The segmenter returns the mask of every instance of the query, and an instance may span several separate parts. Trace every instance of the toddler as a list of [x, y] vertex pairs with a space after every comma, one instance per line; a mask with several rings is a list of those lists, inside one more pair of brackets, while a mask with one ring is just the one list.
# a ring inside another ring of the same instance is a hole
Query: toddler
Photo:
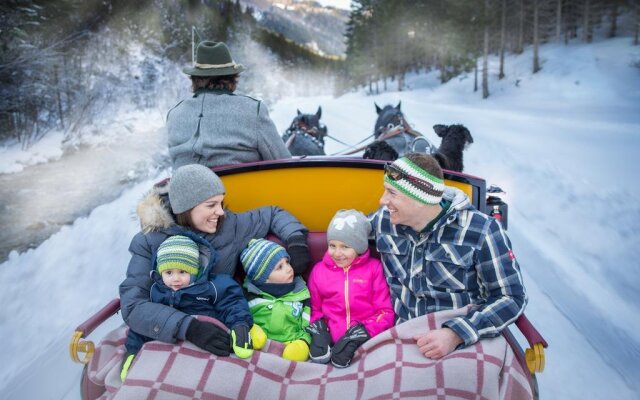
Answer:
[[294, 361], [307, 361], [309, 352], [310, 335], [304, 330], [309, 324], [309, 291], [303, 279], [298, 276], [294, 276], [294, 272], [289, 262], [290, 256], [283, 247], [271, 241], [263, 239], [253, 239], [242, 252], [240, 258], [246, 273], [245, 285], [248, 295], [249, 305], [255, 324], [251, 330], [251, 334], [254, 348], [260, 350], [264, 345], [267, 338], [280, 342], [286, 343], [282, 357]]
[[310, 351], [310, 357], [313, 362], [324, 363], [331, 361], [334, 366], [341, 368], [349, 366], [357, 348], [370, 338], [394, 325], [394, 314], [391, 303], [389, 290], [380, 261], [371, 257], [368, 247], [368, 235], [371, 229], [368, 219], [361, 213], [355, 210], [339, 210], [332, 219], [327, 230], [328, 249], [322, 260], [315, 265], [309, 277], [309, 289], [311, 297], [311, 323], [307, 330], [312, 336]]
[[[153, 283], [150, 290], [151, 301], [171, 306], [185, 313], [193, 315], [205, 315], [218, 319], [231, 329], [233, 351], [239, 358], [249, 358], [253, 352], [249, 334], [249, 329], [254, 323], [241, 287], [231, 276], [223, 274], [208, 274], [216, 261], [215, 253], [211, 247], [208, 265], [201, 271], [199, 267], [199, 247], [195, 240], [209, 247], [208, 243], [197, 236], [188, 234], [190, 237], [179, 235], [169, 236], [158, 248], [155, 260], [156, 267], [152, 274]], [[130, 329], [125, 345], [127, 351], [121, 370], [121, 379], [124, 381], [135, 355], [145, 343], [152, 339], [137, 333]]]

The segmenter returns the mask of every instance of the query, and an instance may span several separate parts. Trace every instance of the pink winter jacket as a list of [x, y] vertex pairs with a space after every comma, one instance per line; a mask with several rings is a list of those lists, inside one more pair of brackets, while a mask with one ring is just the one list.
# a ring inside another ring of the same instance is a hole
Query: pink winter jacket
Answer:
[[311, 313], [311, 322], [324, 317], [327, 323], [334, 343], [343, 335], [349, 327], [359, 322], [364, 325], [371, 337], [393, 326], [395, 318], [390, 299], [390, 292], [384, 276], [383, 268], [380, 261], [371, 257], [368, 251], [355, 258], [350, 267], [344, 269], [336, 265], [331, 258], [328, 252], [324, 255], [323, 259], [314, 266], [308, 280], [308, 288], [310, 293]]

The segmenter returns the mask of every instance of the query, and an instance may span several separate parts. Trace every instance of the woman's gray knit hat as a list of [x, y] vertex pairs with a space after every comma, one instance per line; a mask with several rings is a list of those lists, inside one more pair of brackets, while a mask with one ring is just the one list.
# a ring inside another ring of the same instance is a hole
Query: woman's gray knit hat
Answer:
[[371, 224], [365, 215], [358, 211], [352, 209], [350, 210], [341, 210], [336, 213], [329, 225], [327, 231], [327, 240], [337, 240], [343, 242], [355, 250], [358, 255], [363, 254], [368, 248], [368, 236], [371, 230]]
[[169, 182], [169, 199], [173, 213], [178, 214], [189, 210], [208, 199], [215, 196], [226, 193], [221, 180], [213, 171], [204, 165], [196, 164], [181, 166], [174, 173]]

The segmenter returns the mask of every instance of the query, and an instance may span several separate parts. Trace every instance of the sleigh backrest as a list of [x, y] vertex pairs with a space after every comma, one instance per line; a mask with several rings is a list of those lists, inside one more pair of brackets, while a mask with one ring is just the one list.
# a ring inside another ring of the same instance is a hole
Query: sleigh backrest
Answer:
[[[383, 174], [385, 162], [377, 160], [366, 160], [358, 158], [308, 157], [222, 167], [214, 169], [223, 181], [226, 189], [225, 206], [236, 213], [268, 205], [278, 206], [290, 212], [310, 230], [307, 240], [314, 264], [321, 260], [327, 249], [326, 229], [332, 217], [341, 209], [355, 209], [367, 214], [377, 210], [383, 190]], [[467, 175], [445, 172], [445, 184], [457, 187], [466, 193], [478, 209], [484, 210], [485, 202], [479, 200], [485, 198], [485, 180]], [[239, 268], [234, 277], [241, 283], [244, 278], [244, 271]], [[373, 256], [377, 256], [376, 246], [369, 246]], [[282, 244], [276, 237], [271, 235], [267, 238]], [[308, 277], [309, 269], [303, 278]]]
[[[383, 171], [385, 162], [377, 160], [365, 160], [358, 158], [307, 157], [222, 167], [214, 169], [223, 181], [226, 189], [225, 206], [236, 213], [268, 205], [278, 206], [290, 212], [311, 231], [324, 232], [335, 212], [341, 209], [356, 209], [366, 214], [373, 212], [379, 207], [379, 200], [383, 192]], [[445, 185], [458, 187], [468, 195], [475, 207], [485, 212], [486, 184], [483, 179], [463, 174], [445, 172]]]

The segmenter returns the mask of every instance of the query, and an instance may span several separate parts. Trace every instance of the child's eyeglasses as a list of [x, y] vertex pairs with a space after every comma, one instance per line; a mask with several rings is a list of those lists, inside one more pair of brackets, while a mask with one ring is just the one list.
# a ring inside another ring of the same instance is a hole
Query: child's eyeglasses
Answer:
[[385, 176], [387, 176], [390, 180], [395, 181], [405, 179], [415, 184], [419, 188], [424, 191], [430, 194], [435, 195], [440, 195], [442, 193], [436, 190], [431, 182], [424, 180], [408, 174], [397, 167], [390, 163], [386, 163], [384, 167]]

